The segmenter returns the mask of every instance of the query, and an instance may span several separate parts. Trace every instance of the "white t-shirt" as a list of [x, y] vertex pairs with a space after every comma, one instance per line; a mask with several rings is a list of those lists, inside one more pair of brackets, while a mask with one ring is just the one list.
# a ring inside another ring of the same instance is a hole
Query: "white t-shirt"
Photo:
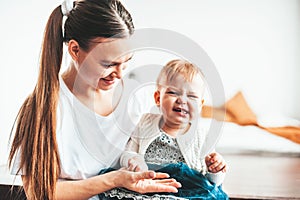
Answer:
[[[146, 105], [141, 105], [146, 101], [142, 98], [149, 98], [144, 95], [136, 94], [137, 83], [129, 79], [123, 81], [116, 87], [123, 87], [122, 97], [115, 110], [108, 116], [100, 116], [91, 110], [79, 101], [67, 87], [60, 77], [60, 85], [59, 100], [57, 112], [57, 141], [61, 165], [61, 169], [60, 180], [67, 179], [79, 180], [88, 178], [97, 175], [101, 169], [112, 167], [119, 168], [119, 158], [138, 120], [142, 113], [148, 111]], [[11, 169], [11, 174], [16, 174], [19, 167], [20, 161], [18, 153]], [[90, 199], [99, 199], [96, 196]], [[17, 174], [23, 174], [21, 172]]]

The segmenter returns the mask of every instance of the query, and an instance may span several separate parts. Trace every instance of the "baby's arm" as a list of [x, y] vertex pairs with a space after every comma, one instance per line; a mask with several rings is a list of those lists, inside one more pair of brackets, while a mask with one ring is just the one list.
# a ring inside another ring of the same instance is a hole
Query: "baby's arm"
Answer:
[[143, 172], [148, 170], [148, 167], [144, 160], [144, 157], [139, 154], [135, 155], [137, 156], [131, 157], [128, 161], [128, 167], [127, 169], [131, 171], [139, 172]]
[[224, 181], [226, 172], [228, 167], [224, 159], [220, 154], [216, 152], [213, 152], [211, 153], [205, 157], [205, 161], [208, 173], [205, 175], [209, 180], [217, 185], [220, 185]]
[[125, 150], [122, 154], [120, 160], [120, 162], [121, 166], [131, 171], [136, 171], [136, 172], [140, 171], [140, 172], [149, 170], [148, 169], [148, 167], [144, 160], [144, 156], [138, 153], [139, 144], [133, 139], [131, 138], [128, 142]]
[[120, 161], [121, 166], [126, 168], [131, 171], [146, 171], [148, 170], [148, 166], [145, 162], [143, 152], [142, 153], [140, 149], [141, 147], [141, 142], [143, 138], [148, 137], [148, 136], [144, 134], [147, 134], [144, 129], [146, 128], [143, 128], [153, 122], [153, 117], [152, 115], [148, 113], [143, 115], [138, 123], [135, 128], [126, 146], [125, 150], [121, 156]]
[[148, 169], [148, 167], [144, 160], [144, 156], [138, 153], [139, 145], [137, 141], [135, 139], [131, 138], [130, 139], [127, 144], [126, 147], [125, 151], [122, 154], [120, 159], [120, 163], [121, 167], [124, 167], [129, 170], [132, 171], [140, 172], [149, 170]]

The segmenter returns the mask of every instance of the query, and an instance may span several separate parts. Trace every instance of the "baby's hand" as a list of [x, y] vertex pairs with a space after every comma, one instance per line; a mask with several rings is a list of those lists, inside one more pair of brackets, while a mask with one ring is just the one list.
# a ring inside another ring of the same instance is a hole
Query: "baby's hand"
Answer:
[[226, 172], [227, 168], [227, 165], [225, 161], [222, 156], [218, 153], [217, 152], [213, 152], [205, 157], [205, 161], [209, 172], [216, 173], [220, 171], [225, 172]]
[[128, 167], [127, 169], [131, 171], [138, 172], [143, 172], [148, 170], [148, 167], [144, 160], [144, 159], [139, 156], [137, 156], [130, 158], [128, 161]]

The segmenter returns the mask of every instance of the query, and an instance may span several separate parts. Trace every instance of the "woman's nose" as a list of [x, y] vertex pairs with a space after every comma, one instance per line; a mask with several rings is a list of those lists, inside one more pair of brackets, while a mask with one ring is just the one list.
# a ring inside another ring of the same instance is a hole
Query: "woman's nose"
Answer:
[[111, 74], [116, 78], [121, 79], [122, 77], [122, 73], [124, 68], [123, 64], [118, 64], [120, 65], [115, 66], [114, 72]]

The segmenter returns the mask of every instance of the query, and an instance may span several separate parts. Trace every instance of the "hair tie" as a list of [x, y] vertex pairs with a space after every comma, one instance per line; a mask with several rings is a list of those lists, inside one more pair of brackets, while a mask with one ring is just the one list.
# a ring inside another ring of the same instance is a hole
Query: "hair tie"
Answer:
[[64, 0], [61, 5], [61, 9], [62, 13], [64, 16], [68, 16], [71, 10], [73, 9], [74, 5], [74, 0]]

